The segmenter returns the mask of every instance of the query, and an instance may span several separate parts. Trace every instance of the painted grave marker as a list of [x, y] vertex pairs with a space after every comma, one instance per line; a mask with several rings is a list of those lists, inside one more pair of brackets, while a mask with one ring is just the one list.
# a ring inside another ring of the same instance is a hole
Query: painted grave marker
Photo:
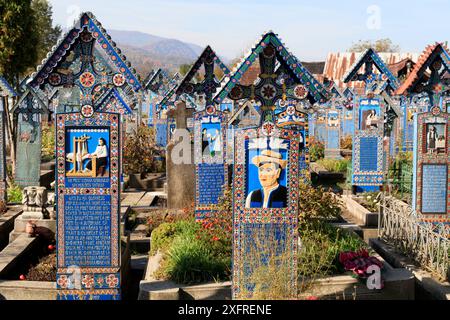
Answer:
[[450, 71], [450, 52], [444, 44], [436, 43], [425, 49], [408, 77], [396, 93], [402, 95], [417, 96], [419, 109], [426, 108], [423, 112], [418, 111], [414, 117], [413, 176], [413, 207], [419, 220], [430, 223], [445, 236], [450, 236], [450, 159], [449, 146], [450, 124], [447, 101], [449, 101], [450, 87], [445, 77]]
[[[381, 58], [372, 48], [368, 48], [354, 64], [344, 77], [344, 82], [359, 81], [364, 81], [364, 94], [354, 95], [354, 125], [352, 165], [353, 169], [352, 176], [352, 183], [357, 192], [378, 191], [383, 184], [385, 167], [386, 162], [384, 157], [384, 137], [389, 136], [392, 129], [394, 119], [399, 116], [399, 111], [393, 106], [393, 102], [390, 96], [399, 86], [399, 80], [395, 77]], [[388, 153], [388, 147], [385, 152]]]
[[352, 184], [358, 187], [357, 191], [361, 191], [378, 190], [383, 183], [384, 174], [383, 171], [383, 132], [384, 106], [381, 97], [365, 98], [360, 97], [355, 106], [355, 133], [353, 141], [353, 152], [352, 163], [353, 167]]
[[20, 187], [35, 186], [39, 186], [40, 182], [40, 175], [41, 153], [42, 143], [41, 124], [42, 114], [48, 114], [47, 106], [44, 103], [34, 91], [29, 87], [16, 104], [12, 110], [17, 127], [16, 140], [16, 158], [15, 181]]
[[415, 122], [415, 131], [416, 141], [414, 151], [413, 206], [419, 215], [421, 220], [428, 222], [438, 222], [450, 226], [450, 159], [449, 146], [450, 124], [450, 114], [446, 112], [442, 112], [439, 107], [435, 107], [429, 112], [421, 113], [417, 115]]
[[340, 153], [341, 124], [340, 119], [341, 119], [340, 112], [341, 111], [333, 107], [326, 110], [326, 136], [325, 153], [325, 157], [332, 158], [341, 158]]
[[202, 220], [209, 217], [214, 214], [214, 207], [218, 202], [219, 197], [223, 196], [223, 190], [225, 183], [228, 183], [228, 167], [225, 160], [227, 151], [226, 145], [227, 137], [227, 118], [224, 113], [211, 106], [204, 111], [198, 112], [194, 114], [194, 159], [196, 166], [196, 187], [195, 208], [196, 220]]
[[[291, 108], [287, 108], [285, 113], [277, 120], [276, 113], [280, 101], [301, 101], [307, 110], [315, 103], [324, 103], [329, 97], [329, 93], [302, 65], [297, 58], [288, 52], [275, 33], [270, 32], [263, 35], [261, 39], [221, 87], [214, 99], [215, 104], [220, 104], [227, 98], [235, 101], [252, 100], [259, 102], [262, 115], [260, 124], [257, 128], [241, 130], [236, 133], [233, 190], [233, 277], [232, 291], [234, 299], [258, 297], [262, 293], [267, 291], [269, 284], [258, 281], [256, 270], [265, 270], [270, 262], [276, 261], [277, 271], [283, 274], [285, 287], [286, 298], [297, 298], [297, 274], [298, 206], [300, 150], [301, 139], [300, 132], [276, 127], [276, 120], [280, 125], [299, 115]], [[260, 71], [256, 80], [251, 84], [240, 82], [256, 60], [259, 64]]]
[[120, 299], [120, 261], [121, 253], [119, 227], [120, 211], [120, 160], [121, 156], [120, 135], [120, 115], [115, 113], [105, 113], [95, 112], [91, 109], [83, 108], [81, 113], [57, 114], [57, 184], [56, 188], [57, 200], [57, 287], [59, 300], [113, 300]]

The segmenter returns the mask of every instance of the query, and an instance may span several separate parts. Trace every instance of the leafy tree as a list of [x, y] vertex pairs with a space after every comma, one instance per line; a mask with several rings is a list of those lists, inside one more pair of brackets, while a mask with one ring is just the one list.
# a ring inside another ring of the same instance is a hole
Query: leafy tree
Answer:
[[20, 76], [26, 72], [28, 68], [34, 66], [37, 60], [37, 47], [39, 40], [39, 31], [36, 27], [36, 20], [34, 12], [31, 6], [31, 0], [0, 0], [0, 71], [11, 84], [16, 85], [18, 84]]
[[52, 7], [50, 3], [46, 0], [32, 0], [31, 6], [34, 12], [35, 16], [35, 24], [38, 31], [38, 35], [39, 39], [37, 47], [37, 64], [39, 64], [41, 60], [45, 58], [47, 54], [52, 48], [56, 43], [62, 32], [60, 25], [53, 26], [52, 13]]
[[192, 64], [184, 64], [180, 65], [179, 69], [180, 75], [185, 76], [189, 71], [192, 66]]
[[372, 47], [375, 51], [380, 52], [399, 52], [401, 48], [397, 45], [393, 44], [392, 40], [388, 38], [383, 38], [385, 39], [379, 39], [375, 41], [367, 40], [360, 40], [356, 43], [353, 44], [349, 50], [349, 51], [354, 52], [362, 52]]
[[[32, 71], [35, 67], [47, 54], [55, 43], [61, 32], [61, 27], [52, 27], [52, 13], [51, 6], [47, 0], [0, 0], [0, 72], [10, 83], [13, 87], [17, 88], [21, 79], [28, 73]], [[12, 117], [9, 111], [10, 108], [8, 99], [5, 100], [6, 127], [8, 142], [12, 161], [13, 175], [15, 166], [15, 140]], [[16, 98], [13, 103], [18, 99]]]

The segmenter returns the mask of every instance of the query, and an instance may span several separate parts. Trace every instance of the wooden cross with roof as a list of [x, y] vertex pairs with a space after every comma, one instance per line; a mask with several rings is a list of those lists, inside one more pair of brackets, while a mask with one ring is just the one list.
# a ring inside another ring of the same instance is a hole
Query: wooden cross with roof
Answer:
[[57, 44], [32, 76], [28, 83], [35, 90], [48, 84], [54, 87], [79, 87], [81, 105], [88, 105], [94, 108], [97, 100], [103, 97], [113, 87], [118, 88], [128, 96], [132, 90], [135, 94], [142, 89], [135, 71], [108, 34], [91, 12], [82, 13], [74, 25]]
[[[254, 100], [258, 101], [261, 105], [261, 110], [263, 111], [262, 122], [270, 121], [274, 122], [274, 111], [276, 107], [276, 102], [280, 100], [308, 100], [311, 104], [324, 102], [330, 98], [330, 94], [322, 84], [318, 82], [308, 70], [304, 68], [295, 56], [289, 53], [276, 34], [271, 31], [263, 35], [261, 39], [251, 51], [247, 57], [245, 57], [230, 77], [226, 78], [213, 101], [219, 104], [227, 98], [235, 101], [243, 99]], [[249, 85], [244, 85], [239, 82], [256, 60], [259, 60], [259, 72], [257, 81]]]

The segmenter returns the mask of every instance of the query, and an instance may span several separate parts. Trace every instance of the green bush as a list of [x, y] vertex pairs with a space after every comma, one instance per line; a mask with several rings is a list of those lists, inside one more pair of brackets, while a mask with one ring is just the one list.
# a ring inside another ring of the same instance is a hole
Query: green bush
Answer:
[[42, 152], [41, 157], [44, 162], [49, 161], [55, 158], [55, 128], [52, 124], [52, 126], [43, 126], [42, 131]]
[[163, 164], [155, 162], [155, 157], [159, 155], [156, 149], [155, 138], [155, 129], [144, 126], [140, 126], [136, 134], [127, 136], [123, 154], [124, 174], [143, 174], [152, 172], [156, 172], [162, 168]]
[[200, 228], [200, 225], [193, 220], [189, 221], [185, 220], [181, 220], [171, 223], [163, 223], [153, 230], [151, 236], [151, 254], [155, 254], [159, 250], [165, 251], [171, 244], [177, 236], [183, 235], [185, 236], [194, 237]]
[[310, 159], [313, 163], [314, 162], [320, 159], [324, 158], [325, 151], [325, 147], [323, 142], [320, 141], [315, 139], [314, 137], [310, 137], [309, 148]]
[[335, 227], [324, 221], [316, 221], [305, 225], [298, 231], [302, 242], [299, 252], [299, 274], [306, 277], [335, 274], [345, 272], [338, 260], [339, 253], [346, 251], [356, 251], [362, 248], [367, 248], [366, 244], [360, 237], [353, 233], [346, 230]]
[[299, 225], [312, 222], [318, 220], [322, 220], [335, 219], [341, 214], [342, 210], [341, 205], [342, 205], [341, 201], [330, 192], [322, 187], [313, 187], [308, 179], [300, 179], [299, 187], [300, 191], [299, 204]]
[[347, 168], [351, 160], [344, 159], [340, 160], [336, 159], [320, 159], [316, 162], [321, 165], [327, 170], [331, 172], [335, 172], [344, 173], [347, 171]]
[[207, 241], [198, 234], [201, 232], [201, 224], [196, 222], [193, 219], [189, 221], [182, 220], [171, 223], [164, 223], [153, 230], [151, 240], [152, 254], [156, 253], [159, 249], [163, 254], [163, 258], [160, 267], [156, 273], [157, 278], [169, 279], [178, 283], [187, 284], [217, 280], [228, 279], [231, 272], [231, 248], [229, 249], [230, 254], [223, 254], [223, 249], [218, 250], [213, 242]]
[[213, 252], [206, 242], [202, 241], [191, 235], [184, 234], [175, 238], [167, 253], [166, 258], [163, 263], [164, 273], [166, 277], [178, 283], [188, 284], [228, 279], [230, 273], [231, 257], [217, 257]]
[[19, 186], [15, 185], [12, 186], [7, 188], [7, 199], [8, 203], [21, 203], [22, 201], [22, 190]]

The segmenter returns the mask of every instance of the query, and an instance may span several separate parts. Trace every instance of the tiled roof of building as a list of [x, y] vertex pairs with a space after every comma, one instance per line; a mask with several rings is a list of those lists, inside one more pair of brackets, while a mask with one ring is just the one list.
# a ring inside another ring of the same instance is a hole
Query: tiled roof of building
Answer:
[[405, 94], [409, 90], [415, 85], [420, 78], [427, 75], [426, 70], [430, 61], [439, 55], [444, 63], [448, 72], [450, 69], [450, 55], [448, 49], [444, 44], [440, 43], [434, 43], [436, 44], [427, 46], [417, 61], [417, 62], [412, 71], [402, 85], [396, 90], [396, 94], [401, 95]]
[[[365, 83], [358, 81], [354, 81], [350, 83], [346, 84], [343, 81], [344, 75], [348, 72], [361, 56], [363, 52], [341, 52], [337, 53], [329, 53], [326, 60], [323, 72], [323, 77], [329, 80], [335, 81], [336, 85], [341, 88], [351, 87], [352, 88], [362, 88]], [[389, 67], [407, 58], [411, 59], [413, 61], [417, 61], [419, 55], [414, 53], [377, 53], [380, 57]]]

